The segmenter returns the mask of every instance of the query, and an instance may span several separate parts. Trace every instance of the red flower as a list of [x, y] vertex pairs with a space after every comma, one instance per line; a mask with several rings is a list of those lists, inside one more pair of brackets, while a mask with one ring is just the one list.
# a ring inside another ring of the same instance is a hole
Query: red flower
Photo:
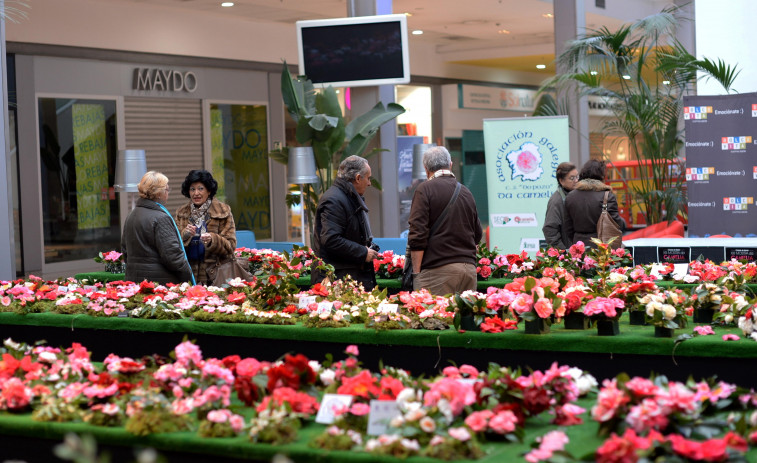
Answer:
[[289, 387], [294, 389], [298, 389], [302, 383], [307, 384], [311, 384], [315, 382], [316, 374], [308, 364], [309, 360], [303, 354], [298, 354], [294, 356], [286, 354], [284, 363], [271, 367], [268, 371], [269, 378], [267, 387], [270, 392], [279, 387]]
[[152, 293], [155, 287], [155, 285], [153, 282], [149, 282], [145, 280], [140, 283], [140, 293], [146, 294], [151, 293]]
[[312, 295], [316, 295], [326, 297], [328, 296], [328, 292], [326, 288], [320, 283], [316, 283], [308, 292]]
[[609, 439], [604, 442], [596, 451], [596, 463], [634, 463], [639, 460], [636, 452], [636, 448], [630, 440], [620, 437], [613, 433]]
[[226, 297], [228, 302], [233, 304], [240, 305], [246, 300], [246, 295], [243, 293], [238, 292], [234, 291]]
[[275, 304], [275, 302], [273, 298], [268, 298], [266, 302], [268, 306], [274, 306]]
[[283, 310], [286, 314], [287, 313], [291, 314], [297, 311], [297, 307], [295, 305], [291, 304], [289, 305], [287, 305], [285, 309]]
[[278, 279], [276, 275], [270, 275], [268, 278], [268, 280], [269, 284], [273, 285], [276, 284], [277, 280]]
[[239, 399], [248, 406], [252, 406], [254, 402], [258, 400], [259, 396], [259, 390], [257, 385], [253, 381], [251, 377], [237, 376], [233, 385]]
[[381, 392], [377, 400], [395, 400], [398, 395], [405, 387], [403, 383], [399, 379], [389, 376], [385, 376], [380, 379]]
[[8, 410], [19, 411], [25, 408], [29, 405], [32, 395], [31, 389], [26, 386], [19, 378], [11, 378], [4, 383], [2, 391], [0, 391], [0, 408], [7, 408]]
[[337, 391], [338, 394], [346, 394], [369, 399], [377, 397], [381, 391], [377, 384], [377, 380], [371, 374], [368, 370], [363, 370], [355, 376], [344, 378], [342, 384]]
[[510, 330], [517, 329], [517, 321], [511, 319], [501, 320], [498, 315], [493, 317], [487, 317], [484, 322], [479, 326], [482, 332], [498, 333], [506, 330]]
[[20, 365], [20, 362], [9, 354], [5, 352], [2, 356], [2, 360], [0, 360], [0, 379], [4, 379], [13, 376]]

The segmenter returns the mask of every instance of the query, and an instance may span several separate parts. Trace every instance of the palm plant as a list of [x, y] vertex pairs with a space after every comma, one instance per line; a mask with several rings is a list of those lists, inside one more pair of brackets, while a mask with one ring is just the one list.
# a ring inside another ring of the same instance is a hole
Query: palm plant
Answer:
[[581, 96], [603, 97], [614, 116], [606, 120], [603, 129], [604, 135], [618, 135], [627, 137], [632, 157], [641, 164], [648, 162], [652, 171], [651, 177], [641, 176], [640, 183], [632, 187], [639, 203], [644, 205], [647, 224], [656, 223], [665, 219], [672, 220], [685, 209], [686, 201], [683, 192], [682, 162], [679, 156], [684, 137], [681, 119], [684, 95], [693, 91], [698, 78], [713, 78], [729, 91], [738, 72], [735, 67], [725, 64], [722, 60], [696, 59], [675, 37], [676, 29], [681, 20], [678, 8], [673, 7], [621, 27], [615, 31], [604, 28], [594, 30], [568, 43], [564, 52], [557, 58], [558, 68], [566, 71], [547, 81], [539, 91], [543, 93], [535, 115], [567, 114], [565, 103], [556, 101], [547, 91], [576, 89]]
[[[304, 196], [309, 226], [312, 227], [314, 214], [319, 197], [333, 184], [337, 168], [342, 160], [352, 155], [359, 155], [367, 157], [384, 150], [379, 148], [374, 148], [364, 154], [381, 125], [394, 119], [406, 111], [400, 104], [390, 103], [385, 107], [380, 101], [369, 111], [346, 124], [344, 120], [335, 89], [330, 86], [317, 92], [310, 80], [305, 76], [292, 77], [285, 62], [281, 77], [282, 97], [288, 112], [297, 124], [296, 133], [296, 140], [300, 145], [313, 147], [319, 181], [316, 185], [306, 185], [302, 196], [291, 190], [286, 199], [288, 206], [299, 203]], [[288, 147], [283, 147], [268, 153], [271, 159], [284, 164], [288, 164]], [[372, 178], [373, 185], [380, 189], [380, 185], [376, 179]]]

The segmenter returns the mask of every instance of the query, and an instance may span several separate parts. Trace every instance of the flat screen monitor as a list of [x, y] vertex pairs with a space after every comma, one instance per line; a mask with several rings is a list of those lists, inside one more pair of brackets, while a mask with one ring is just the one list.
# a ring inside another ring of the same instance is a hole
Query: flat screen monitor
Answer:
[[331, 85], [335, 87], [348, 87], [393, 84], [408, 84], [410, 80], [406, 16], [400, 14], [317, 20], [297, 21], [297, 27], [299, 60], [299, 73], [308, 77], [314, 84]]

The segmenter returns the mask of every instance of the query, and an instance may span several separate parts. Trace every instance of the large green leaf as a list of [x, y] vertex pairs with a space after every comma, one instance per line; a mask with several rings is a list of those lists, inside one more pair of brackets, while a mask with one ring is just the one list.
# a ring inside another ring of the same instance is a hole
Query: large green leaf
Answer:
[[374, 135], [381, 125], [388, 122], [406, 111], [401, 105], [394, 103], [389, 103], [385, 109], [381, 102], [378, 102], [370, 111], [356, 118], [349, 123], [346, 128], [346, 139], [350, 142], [358, 133], [367, 139]]
[[340, 120], [336, 117], [329, 116], [325, 114], [317, 114], [309, 119], [308, 123], [314, 130], [318, 132], [322, 132], [329, 128], [334, 128], [338, 126]]

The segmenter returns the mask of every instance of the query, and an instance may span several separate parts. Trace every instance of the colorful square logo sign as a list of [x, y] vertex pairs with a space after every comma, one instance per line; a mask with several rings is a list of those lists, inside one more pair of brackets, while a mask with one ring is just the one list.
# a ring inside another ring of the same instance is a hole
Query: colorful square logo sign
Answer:
[[736, 137], [721, 137], [721, 150], [737, 150], [746, 149], [746, 145], [752, 143], [752, 136], [740, 136]]
[[757, 117], [757, 104], [752, 104], [751, 107], [752, 105], [751, 109], [752, 117]]
[[688, 106], [684, 108], [684, 120], [707, 119], [707, 114], [713, 112], [712, 106]]
[[742, 211], [747, 211], [747, 206], [754, 203], [754, 197], [723, 197], [723, 210]]
[[687, 181], [694, 181], [709, 180], [709, 175], [714, 175], [715, 171], [715, 167], [701, 167], [697, 168], [693, 167], [691, 168], [686, 168], [686, 173], [685, 173]]
[[757, 166], [753, 166], [753, 179], [757, 179]]

